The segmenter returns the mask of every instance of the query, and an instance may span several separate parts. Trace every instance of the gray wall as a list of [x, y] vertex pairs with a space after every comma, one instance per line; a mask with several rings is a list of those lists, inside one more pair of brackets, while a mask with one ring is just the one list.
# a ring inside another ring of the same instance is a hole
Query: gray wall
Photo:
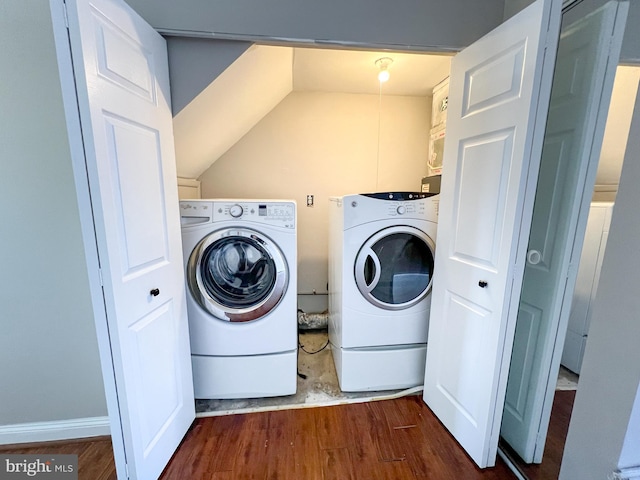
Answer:
[[516, 14], [523, 9], [533, 2], [533, 0], [505, 0], [504, 9], [504, 21]]
[[[640, 64], [640, 30], [637, 25], [640, 25], [640, 2], [637, 0], [629, 0], [629, 14], [620, 59], [620, 63]], [[608, 0], [580, 0], [576, 7], [569, 8], [562, 21], [568, 22], [572, 22], [584, 16], [585, 12], [589, 12], [608, 2]], [[533, 0], [505, 0], [504, 9], [504, 19], [509, 18], [531, 3], [533, 3]]]
[[212, 39], [176, 37], [168, 36], [167, 41], [172, 109], [173, 116], [175, 116], [241, 55], [251, 46], [251, 42], [216, 40]]
[[40, 0], [5, 0], [0, 3], [0, 150], [0, 316], [2, 328], [0, 345], [0, 425], [102, 416], [107, 414], [90, 299], [73, 175], [61, 96], [48, 2]]
[[186, 0], [179, 2], [172, 0], [128, 0], [129, 4], [154, 27], [162, 32], [179, 31], [230, 38], [245, 37], [249, 39], [272, 38], [294, 39], [307, 42], [320, 41], [340, 42], [407, 47], [462, 49], [501, 23], [504, 11], [504, 0], [419, 0], [327, 0], [321, 1], [275, 0], [267, 2], [260, 0]]
[[[630, 63], [635, 64], [640, 63], [640, 30], [637, 25], [640, 25], [640, 2], [637, 0], [629, 0], [629, 13], [620, 58], [620, 63]], [[583, 16], [585, 12], [589, 12], [606, 3], [608, 0], [582, 0], [582, 3], [568, 11], [565, 15], [564, 20], [571, 22]]]

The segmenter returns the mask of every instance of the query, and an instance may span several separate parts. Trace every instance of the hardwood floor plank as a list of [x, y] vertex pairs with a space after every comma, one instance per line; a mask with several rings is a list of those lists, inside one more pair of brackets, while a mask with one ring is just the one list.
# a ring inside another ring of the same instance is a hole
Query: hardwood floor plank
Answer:
[[61, 446], [66, 449], [71, 448], [72, 445], [79, 444], [78, 448], [82, 448], [87, 442], [95, 442], [97, 443], [106, 442], [111, 445], [111, 437], [108, 435], [82, 438], [63, 440], [57, 440], [45, 442], [25, 443], [0, 445], [0, 453], [6, 451], [16, 452], [15, 451], [41, 447], [41, 446], [45, 445], [49, 448], [54, 448], [57, 446]]
[[210, 417], [214, 422], [214, 435], [213, 450], [208, 451], [209, 459], [209, 471], [216, 472], [229, 471], [233, 470], [241, 439], [242, 432], [247, 428], [256, 426], [256, 418], [253, 422], [249, 422], [249, 415], [230, 415], [232, 416]]
[[362, 463], [376, 463], [383, 460], [389, 460], [379, 456], [379, 451], [376, 445], [378, 441], [378, 427], [375, 416], [373, 412], [366, 403], [361, 403], [350, 410], [346, 416], [347, 425], [349, 429], [352, 458], [355, 462]]
[[350, 441], [349, 433], [344, 421], [344, 413], [341, 409], [348, 409], [353, 405], [343, 405], [338, 408], [334, 407], [319, 407], [316, 417], [316, 428], [318, 439], [318, 444], [321, 449], [333, 449], [348, 448]]
[[350, 456], [349, 449], [345, 447], [343, 448], [323, 449], [323, 464], [322, 471], [324, 480], [355, 480], [358, 478], [355, 474]]
[[174, 479], [178, 479], [182, 475], [183, 477], [196, 478], [203, 475], [209, 471], [209, 460], [206, 453], [212, 451], [214, 438], [212, 433], [213, 427], [213, 423], [196, 420], [187, 433], [180, 446], [160, 477], [165, 480]]
[[269, 419], [268, 413], [253, 413], [246, 415], [246, 420], [240, 433], [237, 444], [235, 446], [235, 462], [232, 470], [236, 474], [236, 478], [244, 480], [265, 480], [267, 475], [268, 454], [269, 440], [267, 427]]
[[34, 454], [49, 455], [69, 454], [78, 455], [78, 476], [80, 480], [116, 480], [115, 464], [113, 458], [113, 451], [110, 437], [101, 436], [93, 438], [75, 439], [68, 441], [58, 441], [26, 444], [22, 445], [7, 445], [0, 449], [3, 454]]
[[239, 438], [247, 419], [247, 415], [229, 415], [197, 419], [187, 433], [183, 441], [160, 478], [164, 480], [180, 480], [186, 478], [207, 478], [214, 473], [233, 470], [239, 444]]
[[[416, 478], [408, 462], [404, 461], [390, 461], [388, 462], [379, 462], [376, 466], [376, 468], [370, 468], [366, 470], [356, 470], [356, 475], [359, 480], [367, 479], [376, 480], [412, 480]], [[360, 474], [365, 473], [365, 476]]]
[[347, 427], [350, 437], [349, 453], [353, 468], [358, 478], [375, 479], [379, 478], [384, 479], [397, 474], [402, 468], [400, 464], [405, 458], [394, 459], [400, 462], [382, 458], [376, 446], [378, 441], [376, 420], [372, 411], [366, 403], [354, 404], [349, 410], [343, 410]]
[[270, 480], [297, 480], [301, 477], [296, 477], [295, 472], [295, 441], [296, 437], [295, 426], [296, 411], [292, 410], [281, 410], [269, 413], [269, 427], [267, 433], [268, 444], [267, 449], [267, 471], [266, 478]]
[[466, 480], [483, 479], [516, 478], [504, 463], [499, 458], [496, 467], [482, 470], [478, 468], [425, 404], [418, 395], [401, 399], [392, 406], [402, 414], [404, 421], [415, 422], [416, 428], [397, 429], [395, 441], [406, 448], [413, 452], [407, 459], [416, 478], [424, 479], [428, 478], [432, 479], [455, 480], [462, 478]]
[[399, 415], [395, 406], [395, 402], [391, 404], [386, 401], [375, 401], [366, 404], [372, 415], [371, 420], [375, 432], [373, 441], [377, 449], [380, 460], [385, 461], [398, 461], [406, 458], [406, 448], [398, 444], [395, 437], [397, 436], [399, 431], [396, 427], [411, 425], [413, 422], [407, 423], [404, 418]]
[[89, 443], [83, 451], [79, 453], [78, 463], [79, 467], [78, 475], [80, 479], [87, 478], [94, 480], [116, 480], [116, 476], [114, 462], [113, 451], [111, 447], [111, 440], [99, 443], [93, 442]]
[[214, 480], [237, 480], [237, 478], [235, 473], [231, 471], [226, 471], [224, 472], [215, 472], [209, 477], [203, 477], [209, 480], [209, 479]]
[[295, 415], [294, 432], [294, 461], [295, 459], [294, 471], [296, 479], [315, 480], [323, 480], [322, 473], [322, 462], [316, 426], [316, 417], [318, 409], [312, 408], [298, 410]]

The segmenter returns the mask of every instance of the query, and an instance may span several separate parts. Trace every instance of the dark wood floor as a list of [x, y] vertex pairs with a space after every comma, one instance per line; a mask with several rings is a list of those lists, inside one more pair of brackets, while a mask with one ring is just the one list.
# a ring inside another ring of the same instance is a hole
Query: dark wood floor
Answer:
[[[319, 480], [338, 479], [403, 479], [466, 480], [483, 479], [492, 480], [516, 478], [499, 457], [495, 469], [479, 470], [449, 435], [417, 395], [393, 400], [338, 406], [204, 418], [195, 421], [161, 478], [165, 480], [184, 479], [238, 480], [245, 479]], [[47, 443], [29, 446], [0, 446], [1, 453], [79, 454], [79, 480], [116, 480], [110, 437]], [[556, 391], [542, 465], [529, 465], [516, 461], [523, 474], [530, 480], [557, 479], [572, 408], [576, 391]]]
[[165, 470], [162, 479], [279, 479], [283, 480], [376, 479], [511, 479], [516, 478], [501, 460], [496, 468], [483, 471], [477, 468], [445, 430], [417, 395], [398, 399], [365, 403], [200, 419], [195, 422], [179, 450]]
[[[487, 480], [515, 479], [514, 475], [499, 457], [495, 468], [480, 470], [445, 430], [418, 395], [399, 399], [347, 405], [202, 418], [195, 421], [160, 479], [167, 480], [241, 480], [245, 479], [314, 480], [347, 479], [368, 480], [380, 479]], [[11, 453], [77, 453], [79, 457], [79, 480], [115, 480], [112, 451], [108, 438], [90, 441], [43, 444], [32, 448], [12, 448]], [[3, 454], [10, 451], [2, 447]]]
[[83, 439], [64, 441], [59, 441], [17, 446], [0, 446], [0, 453], [7, 454], [45, 454], [49, 455], [78, 454], [79, 480], [116, 480], [114, 460], [110, 436], [88, 439]]

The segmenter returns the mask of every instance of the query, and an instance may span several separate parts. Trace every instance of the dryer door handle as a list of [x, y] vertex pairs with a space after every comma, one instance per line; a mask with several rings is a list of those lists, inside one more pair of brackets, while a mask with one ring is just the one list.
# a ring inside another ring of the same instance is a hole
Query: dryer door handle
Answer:
[[[378, 257], [372, 249], [368, 249], [366, 259], [370, 258], [373, 263], [374, 276], [371, 282], [366, 284], [369, 292], [373, 290], [377, 285], [380, 279], [381, 273], [381, 266], [380, 261]], [[363, 276], [364, 278], [364, 272], [362, 272]]]

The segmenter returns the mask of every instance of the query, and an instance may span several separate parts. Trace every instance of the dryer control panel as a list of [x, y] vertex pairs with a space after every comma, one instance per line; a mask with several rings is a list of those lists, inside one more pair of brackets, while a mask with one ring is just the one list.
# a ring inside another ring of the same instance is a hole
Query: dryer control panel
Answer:
[[433, 195], [417, 193], [397, 192], [389, 193], [349, 195], [342, 197], [342, 205], [344, 218], [343, 228], [347, 229], [364, 223], [385, 220], [392, 220], [404, 223], [414, 220], [437, 222], [439, 201], [439, 195]]

